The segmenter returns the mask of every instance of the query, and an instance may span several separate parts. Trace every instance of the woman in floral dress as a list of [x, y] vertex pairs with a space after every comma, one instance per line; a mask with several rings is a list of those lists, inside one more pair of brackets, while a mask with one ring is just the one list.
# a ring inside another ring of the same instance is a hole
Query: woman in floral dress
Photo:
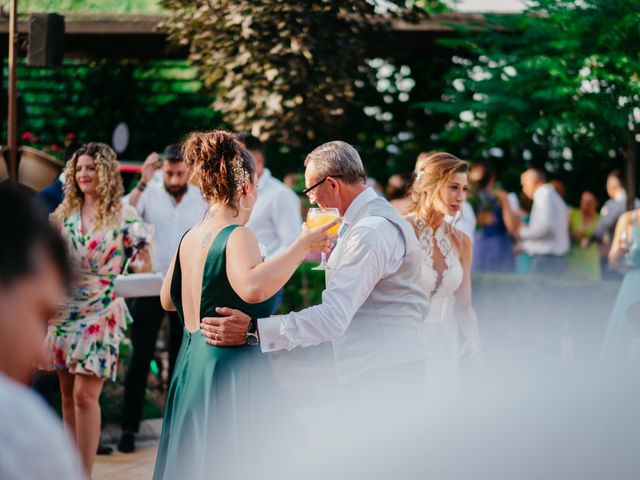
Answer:
[[[131, 318], [123, 299], [114, 297], [114, 279], [122, 271], [125, 261], [125, 249], [132, 246], [130, 227], [140, 220], [133, 208], [121, 206], [123, 187], [115, 152], [103, 143], [88, 143], [76, 152], [65, 168], [65, 195], [62, 203], [52, 215], [52, 219], [67, 242], [71, 258], [74, 263], [75, 276], [70, 297], [49, 325], [46, 344], [48, 358], [46, 368], [56, 370], [60, 381], [64, 421], [77, 442], [86, 470], [90, 476], [99, 440], [101, 411], [98, 402], [104, 380], [115, 380], [117, 367], [119, 343], [123, 338]], [[151, 269], [149, 252], [145, 249], [141, 254], [140, 271]]]

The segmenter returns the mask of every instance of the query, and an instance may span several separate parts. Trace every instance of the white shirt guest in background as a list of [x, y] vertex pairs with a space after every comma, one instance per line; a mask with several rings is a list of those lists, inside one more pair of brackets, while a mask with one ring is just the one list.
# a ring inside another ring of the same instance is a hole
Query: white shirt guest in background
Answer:
[[[294, 242], [300, 234], [302, 221], [301, 212], [301, 202], [297, 195], [280, 181], [273, 177], [269, 169], [265, 168], [265, 151], [264, 144], [256, 137], [247, 133], [240, 133], [235, 136], [252, 155], [256, 162], [258, 181], [258, 195], [249, 221], [246, 226], [256, 234], [259, 243], [263, 245], [266, 251], [266, 258], [271, 258], [277, 256]], [[284, 290], [280, 290], [277, 295], [277, 299], [274, 306], [274, 314], [278, 311], [284, 295]]]
[[[134, 206], [144, 221], [154, 227], [155, 233], [152, 239], [152, 253], [155, 270], [164, 275], [184, 233], [205, 217], [207, 206], [198, 187], [189, 183], [189, 170], [182, 159], [181, 144], [174, 144], [166, 147], [161, 162], [156, 152], [149, 155], [143, 164], [141, 180], [130, 194], [124, 198], [124, 202]], [[123, 454], [135, 451], [135, 437], [141, 422], [149, 365], [154, 356], [157, 337], [165, 314], [158, 296], [134, 299], [131, 310], [134, 321], [131, 327], [133, 354], [126, 375], [123, 407], [122, 434], [118, 447]], [[182, 325], [176, 313], [169, 311], [169, 378], [171, 377], [183, 335]], [[154, 182], [156, 171], [161, 171], [162, 182]]]
[[567, 263], [567, 255], [570, 247], [568, 207], [552, 186], [545, 182], [544, 172], [533, 168], [525, 171], [520, 178], [524, 194], [533, 201], [529, 224], [520, 226], [518, 233], [518, 237], [525, 252], [532, 256], [531, 267], [531, 273], [545, 275], [561, 275], [565, 272]]
[[402, 402], [417, 398], [424, 383], [424, 366], [425, 350], [421, 330], [428, 308], [426, 296], [421, 287], [421, 265], [418, 243], [413, 228], [390, 204], [367, 185], [364, 168], [358, 152], [346, 142], [334, 141], [322, 145], [309, 154], [305, 161], [305, 192], [313, 203], [325, 208], [337, 208], [343, 218], [337, 244], [329, 260], [326, 275], [326, 285], [321, 304], [297, 312], [255, 320], [236, 310], [220, 309], [218, 313], [225, 316], [224, 320], [204, 318], [201, 325], [203, 334], [212, 345], [227, 346], [243, 344], [247, 341], [245, 334], [256, 335], [263, 353], [310, 346], [332, 341], [338, 373], [348, 392], [366, 393], [366, 402], [383, 401], [386, 394], [394, 396], [389, 400]]
[[29, 382], [35, 364], [44, 360], [43, 343], [49, 318], [55, 314], [71, 276], [63, 243], [29, 199], [10, 185], [0, 185], [0, 204], [10, 207], [0, 208], [0, 223], [6, 229], [0, 237], [0, 416], [0, 480], [40, 480], [57, 479], [80, 480], [86, 478], [74, 444], [63, 428], [62, 422], [39, 397], [24, 385]]

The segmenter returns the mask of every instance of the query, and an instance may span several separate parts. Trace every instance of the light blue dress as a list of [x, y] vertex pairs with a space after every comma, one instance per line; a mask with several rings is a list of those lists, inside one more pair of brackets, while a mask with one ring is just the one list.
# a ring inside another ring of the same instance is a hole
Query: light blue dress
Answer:
[[604, 337], [601, 353], [601, 360], [606, 364], [635, 363], [636, 352], [640, 337], [640, 230], [636, 211], [632, 216], [633, 224], [630, 241], [629, 250], [623, 259], [629, 270], [628, 270], [620, 287]]

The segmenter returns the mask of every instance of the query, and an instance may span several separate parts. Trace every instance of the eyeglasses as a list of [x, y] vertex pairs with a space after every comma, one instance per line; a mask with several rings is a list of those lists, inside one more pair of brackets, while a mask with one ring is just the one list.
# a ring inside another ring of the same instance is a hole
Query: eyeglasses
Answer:
[[316, 188], [326, 181], [329, 178], [341, 178], [344, 176], [342, 175], [327, 175], [321, 180], [317, 182], [311, 186], [303, 190], [303, 194], [308, 196], [309, 193]]

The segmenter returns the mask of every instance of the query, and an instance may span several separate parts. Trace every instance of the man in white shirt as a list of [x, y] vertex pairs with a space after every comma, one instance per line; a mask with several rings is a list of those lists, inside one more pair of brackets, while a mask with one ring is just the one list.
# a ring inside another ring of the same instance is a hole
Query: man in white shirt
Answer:
[[[302, 222], [300, 200], [297, 195], [280, 181], [273, 177], [269, 169], [265, 168], [265, 151], [263, 143], [256, 137], [247, 133], [236, 134], [237, 139], [242, 143], [253, 156], [256, 162], [256, 170], [258, 177], [258, 195], [249, 221], [246, 226], [254, 231], [260, 244], [264, 246], [266, 253], [266, 258], [271, 258], [281, 253], [299, 236]], [[278, 310], [283, 298], [284, 290], [279, 290], [274, 307], [275, 314]]]
[[328, 341], [332, 342], [338, 373], [343, 383], [358, 390], [374, 391], [396, 395], [400, 398], [414, 398], [424, 382], [424, 360], [426, 353], [420, 330], [428, 311], [427, 299], [421, 287], [421, 265], [418, 243], [412, 227], [391, 205], [366, 184], [364, 168], [356, 150], [345, 142], [335, 141], [320, 146], [307, 156], [305, 177], [306, 193], [312, 202], [326, 208], [338, 208], [343, 218], [336, 247], [331, 255], [321, 304], [285, 315], [254, 319], [236, 310], [222, 309], [218, 311], [225, 319], [205, 318], [202, 323], [203, 333], [213, 345], [227, 346], [259, 342], [263, 353], [315, 345]]
[[23, 385], [29, 381], [34, 365], [43, 359], [43, 343], [49, 318], [54, 315], [71, 277], [63, 242], [44, 219], [31, 201], [9, 184], [0, 185], [0, 204], [8, 207], [0, 209], [0, 223], [6, 229], [0, 237], [0, 410], [2, 417], [0, 424], [0, 480], [86, 479], [83, 468], [71, 439], [64, 430], [61, 421], [37, 395]]
[[[155, 233], [152, 239], [152, 253], [155, 271], [165, 274], [182, 237], [187, 230], [203, 219], [207, 209], [207, 204], [197, 187], [189, 183], [189, 170], [181, 156], [181, 145], [175, 144], [165, 148], [161, 164], [155, 151], [146, 159], [142, 171], [142, 178], [132, 192], [122, 200], [133, 206], [145, 222], [154, 226]], [[131, 327], [131, 337], [133, 353], [126, 375], [123, 407], [122, 436], [117, 448], [122, 452], [129, 453], [135, 451], [135, 434], [139, 429], [146, 390], [146, 382], [149, 371], [149, 365], [154, 356], [156, 343], [162, 320], [167, 312], [161, 307], [159, 296], [134, 299], [131, 311], [134, 321]], [[169, 312], [169, 378], [171, 377], [183, 335], [183, 329], [176, 312]], [[160, 165], [163, 179], [162, 183], [154, 182], [152, 178]]]
[[551, 184], [545, 183], [545, 177], [543, 172], [533, 168], [525, 171], [520, 178], [524, 194], [533, 201], [529, 224], [520, 226], [518, 236], [524, 251], [532, 257], [531, 266], [531, 273], [543, 275], [562, 275], [566, 269], [567, 256], [570, 246], [568, 208]]

